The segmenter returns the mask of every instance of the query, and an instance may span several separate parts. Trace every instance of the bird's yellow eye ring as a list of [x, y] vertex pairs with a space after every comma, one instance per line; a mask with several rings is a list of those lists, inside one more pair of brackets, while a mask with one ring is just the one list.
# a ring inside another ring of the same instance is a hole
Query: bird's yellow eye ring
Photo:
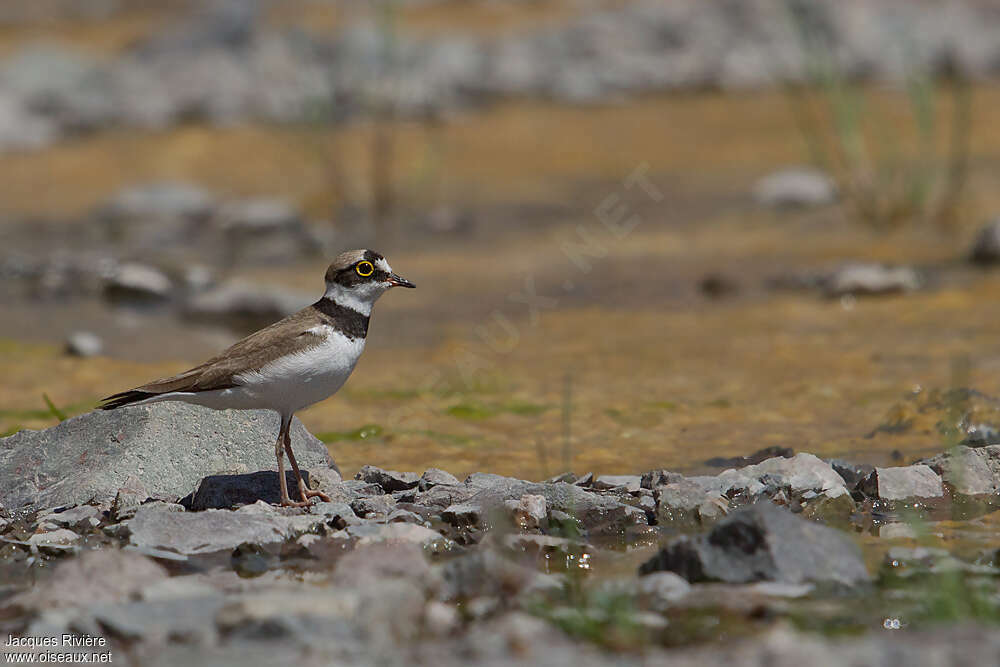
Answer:
[[363, 277], [367, 277], [371, 276], [374, 272], [374, 266], [371, 262], [367, 261], [360, 261], [356, 266], [356, 271], [359, 275]]

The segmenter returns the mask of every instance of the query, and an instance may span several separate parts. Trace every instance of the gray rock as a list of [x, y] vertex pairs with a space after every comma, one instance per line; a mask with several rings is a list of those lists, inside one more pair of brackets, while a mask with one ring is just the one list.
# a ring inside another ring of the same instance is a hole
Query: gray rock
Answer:
[[358, 539], [357, 545], [361, 546], [383, 542], [407, 542], [425, 546], [443, 539], [441, 534], [425, 526], [406, 523], [397, 522], [380, 524], [366, 523], [347, 527], [347, 531], [350, 536]]
[[375, 520], [384, 521], [393, 510], [396, 502], [392, 496], [384, 495], [357, 498], [351, 502], [351, 508], [358, 516], [370, 520]]
[[28, 544], [34, 548], [52, 553], [58, 553], [67, 548], [71, 548], [73, 544], [80, 540], [80, 536], [75, 532], [65, 528], [57, 528], [57, 529], [33, 534], [27, 540]]
[[173, 289], [172, 281], [163, 273], [155, 268], [140, 264], [131, 263], [121, 265], [115, 273], [106, 280], [104, 287], [104, 294], [107, 299], [115, 303], [141, 304], [159, 303], [169, 299]]
[[[278, 431], [278, 415], [269, 411], [219, 411], [178, 403], [162, 403], [87, 413], [41, 431], [24, 431], [0, 440], [0, 502], [4, 507], [50, 507], [81, 504], [94, 500], [100, 503], [110, 502], [131, 477], [155, 497], [178, 497], [190, 492], [208, 472], [242, 473], [276, 468], [272, 447]], [[291, 432], [292, 444], [298, 460], [304, 469], [330, 465], [326, 448], [295, 419]]]
[[103, 227], [110, 241], [126, 244], [130, 247], [159, 251], [166, 246], [182, 243], [189, 244], [204, 231], [206, 221], [216, 207], [216, 201], [210, 193], [193, 185], [170, 182], [159, 182], [127, 187], [117, 192], [94, 212], [94, 218]]
[[648, 472], [643, 474], [640, 482], [641, 488], [650, 490], [654, 489], [658, 486], [682, 481], [684, 479], [683, 475], [663, 469]]
[[[237, 475], [211, 475], [202, 479], [187, 505], [190, 511], [200, 511], [208, 509], [227, 509], [238, 506], [251, 504], [260, 501], [276, 504], [280, 503], [280, 486], [277, 471], [260, 471], [252, 473]], [[298, 495], [298, 482], [292, 470], [285, 470], [288, 493], [295, 500], [301, 500]], [[309, 470], [299, 469], [308, 487], [310, 481]]]
[[655, 490], [657, 524], [664, 526], [676, 526], [707, 525], [722, 517], [728, 507], [728, 501], [718, 493], [708, 492], [693, 481], [683, 480], [683, 481], [657, 486]]
[[518, 500], [505, 500], [505, 505], [512, 515], [515, 524], [522, 530], [536, 530], [545, 522], [547, 515], [547, 504], [544, 496], [535, 494], [525, 494]]
[[642, 605], [647, 608], [661, 613], [670, 609], [690, 592], [691, 586], [685, 579], [672, 572], [661, 571], [663, 572], [654, 572], [641, 577], [637, 581], [637, 594]]
[[567, 483], [533, 483], [497, 475], [475, 473], [466, 480], [466, 486], [476, 490], [474, 495], [446, 509], [441, 518], [457, 526], [478, 525], [490, 521], [493, 516], [506, 516], [505, 500], [518, 500], [526, 494], [544, 496], [550, 515], [553, 509], [576, 518], [581, 526], [594, 536], [622, 538], [631, 527], [647, 525], [645, 512], [638, 508]]
[[761, 502], [734, 512], [714, 526], [707, 535], [694, 538], [685, 536], [672, 541], [655, 556], [640, 567], [641, 575], [664, 570], [675, 572], [691, 582], [712, 581], [739, 583], [758, 581], [776, 581], [796, 584], [805, 582], [824, 583], [850, 587], [865, 583], [870, 579], [858, 548], [848, 537], [833, 529], [800, 518], [767, 502]]
[[355, 479], [380, 485], [387, 494], [417, 487], [421, 478], [415, 472], [401, 472], [386, 470], [374, 466], [364, 465], [356, 475]]
[[737, 469], [731, 469], [711, 477], [700, 476], [688, 478], [710, 494], [731, 497], [740, 495], [751, 498], [774, 491], [779, 487], [786, 487], [794, 494], [799, 495], [811, 492], [835, 498], [848, 493], [841, 476], [827, 463], [812, 454], [800, 453], [790, 458], [776, 457], [757, 464]]
[[909, 267], [890, 267], [875, 263], [851, 263], [840, 268], [826, 278], [824, 291], [828, 296], [837, 297], [848, 295], [880, 295], [913, 291], [919, 289], [922, 283], [920, 276], [915, 270]]
[[49, 119], [32, 113], [24, 107], [21, 100], [0, 90], [0, 151], [15, 151], [39, 149], [51, 145], [60, 139], [60, 132], [56, 123]]
[[365, 587], [387, 578], [398, 578], [419, 580], [427, 580], [431, 574], [430, 565], [419, 542], [398, 540], [391, 541], [387, 540], [360, 544], [345, 554], [337, 562], [334, 572], [334, 581], [340, 585], [355, 588]]
[[314, 295], [291, 291], [269, 286], [237, 282], [231, 282], [192, 296], [182, 305], [182, 315], [190, 321], [207, 324], [221, 324], [235, 329], [250, 331], [269, 325], [297, 311], [316, 300]]
[[937, 474], [960, 495], [975, 496], [984, 495], [993, 496], [1000, 492], [1000, 444], [974, 448], [960, 445], [947, 452], [922, 462]]
[[99, 355], [103, 350], [103, 343], [100, 337], [91, 332], [83, 331], [78, 331], [70, 334], [66, 341], [65, 348], [66, 353], [72, 356], [87, 358]]
[[84, 550], [79, 556], [63, 562], [56, 567], [51, 576], [17, 598], [16, 605], [21, 608], [40, 611], [58, 608], [77, 607], [125, 601], [135, 596], [145, 587], [168, 578], [167, 570], [150, 559], [135, 553], [114, 549]]
[[629, 493], [637, 493], [641, 487], [642, 476], [632, 475], [600, 475], [592, 482], [592, 488], [599, 490], [607, 490], [618, 489], [623, 490]]
[[753, 189], [753, 195], [756, 201], [763, 205], [779, 208], [796, 208], [822, 206], [834, 203], [837, 198], [836, 186], [827, 174], [816, 169], [807, 167], [792, 167], [770, 174], [756, 183]]
[[865, 481], [861, 482], [859, 489], [868, 496], [887, 501], [916, 501], [922, 499], [938, 498], [943, 496], [943, 489], [941, 477], [925, 464], [896, 467], [877, 467]]
[[100, 509], [92, 505], [82, 505], [68, 509], [64, 511], [47, 514], [38, 518], [39, 523], [44, 522], [60, 527], [90, 529], [95, 527], [100, 524], [102, 513]]
[[148, 225], [153, 221], [160, 222], [166, 219], [183, 219], [191, 221], [203, 221], [211, 215], [217, 206], [215, 198], [207, 191], [191, 184], [172, 182], [159, 182], [127, 187], [115, 193], [102, 207], [105, 215], [114, 218]]
[[306, 533], [315, 531], [325, 524], [324, 517], [312, 515], [290, 515], [208, 510], [201, 512], [177, 512], [158, 504], [149, 504], [139, 508], [134, 518], [128, 521], [131, 544], [136, 547], [168, 551], [186, 556], [230, 551], [245, 543], [258, 546], [285, 542]]
[[130, 476], [125, 481], [124, 485], [117, 491], [109, 512], [111, 519], [118, 522], [131, 518], [140, 505], [150, 497], [149, 493], [138, 479], [134, 476]]
[[456, 477], [446, 471], [436, 468], [428, 468], [422, 475], [419, 483], [419, 487], [422, 491], [438, 485], [457, 485], [461, 483]]
[[1000, 262], [1000, 219], [994, 219], [982, 227], [977, 234], [970, 252], [970, 258], [972, 262], [983, 265], [990, 265]]
[[281, 262], [292, 261], [319, 249], [298, 212], [288, 202], [272, 199], [253, 199], [225, 203], [218, 213], [218, 220], [226, 240], [230, 262]]

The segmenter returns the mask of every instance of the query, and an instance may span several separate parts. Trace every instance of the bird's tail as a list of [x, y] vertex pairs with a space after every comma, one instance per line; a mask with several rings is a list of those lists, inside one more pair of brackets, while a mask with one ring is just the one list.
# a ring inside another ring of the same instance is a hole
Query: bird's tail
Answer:
[[112, 410], [148, 399], [158, 395], [157, 393], [137, 390], [128, 390], [104, 398], [98, 406], [101, 410]]

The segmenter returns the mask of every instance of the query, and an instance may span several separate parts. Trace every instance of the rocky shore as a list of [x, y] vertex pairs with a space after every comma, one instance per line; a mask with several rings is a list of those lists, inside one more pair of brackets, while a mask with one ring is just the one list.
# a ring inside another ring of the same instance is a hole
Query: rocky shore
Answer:
[[0, 64], [0, 150], [34, 150], [80, 134], [115, 126], [158, 129], [193, 120], [226, 125], [245, 120], [291, 123], [349, 119], [383, 108], [408, 117], [433, 117], [503, 99], [537, 97], [573, 104], [609, 103], [634, 95], [671, 91], [756, 90], [804, 79], [812, 60], [827, 59], [850, 79], [901, 80], [916, 70], [981, 79], [996, 77], [1000, 52], [996, 15], [989, 3], [794, 1], [755, 0], [738, 4], [647, 0], [575, 13], [563, 22], [496, 37], [455, 30], [432, 36], [388, 33], [376, 20], [357, 21], [332, 33], [262, 29], [260, 2], [203, 2], [202, 11], [105, 62], [81, 52], [44, 45], [28, 45]]
[[[276, 508], [277, 482], [269, 445], [273, 429], [266, 413], [213, 412], [190, 406], [161, 405], [82, 415], [45, 431], [25, 431], [0, 441], [3, 517], [0, 523], [3, 631], [16, 637], [103, 636], [119, 664], [330, 664], [468, 664], [604, 664], [612, 651], [619, 663], [726, 664], [788, 664], [847, 665], [931, 665], [996, 656], [1000, 633], [975, 624], [996, 612], [997, 553], [988, 538], [960, 556], [914, 539], [952, 529], [971, 534], [989, 525], [1000, 488], [1000, 445], [962, 446], [913, 465], [879, 468], [790, 453], [699, 477], [658, 469], [635, 475], [564, 474], [540, 483], [478, 472], [460, 480], [442, 469], [403, 473], [365, 465], [353, 479], [343, 479], [321, 445], [297, 424], [293, 442], [312, 484], [333, 497], [303, 510]], [[936, 601], [949, 590], [955, 604], [980, 605], [963, 625], [935, 625]], [[821, 626], [851, 632], [847, 639], [814, 634]]]

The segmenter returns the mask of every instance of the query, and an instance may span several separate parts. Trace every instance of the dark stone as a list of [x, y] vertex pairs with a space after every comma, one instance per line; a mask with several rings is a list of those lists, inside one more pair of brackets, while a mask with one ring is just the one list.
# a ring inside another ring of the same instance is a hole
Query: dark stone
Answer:
[[735, 467], [739, 467], [758, 464], [768, 459], [778, 457], [785, 458], [789, 458], [793, 457], [795, 453], [792, 448], [777, 446], [771, 446], [759, 450], [747, 456], [725, 457], [716, 457], [709, 459], [704, 462], [707, 466], [724, 468]]
[[[277, 471], [261, 471], [242, 475], [212, 475], [204, 478], [190, 498], [182, 499], [181, 504], [191, 511], [201, 511], [209, 509], [228, 509], [254, 503], [259, 500], [273, 504], [280, 504], [280, 486]], [[285, 470], [288, 491], [291, 498], [296, 501], [301, 500], [298, 493], [298, 483], [292, 470]], [[300, 469], [304, 480], [309, 485], [309, 470]]]
[[862, 479], [866, 478], [874, 471], [875, 467], [870, 464], [862, 464], [847, 462], [840, 460], [830, 460], [828, 462], [833, 468], [843, 479], [847, 488], [854, 489]]
[[417, 487], [421, 478], [415, 472], [401, 472], [386, 470], [374, 466], [364, 465], [354, 478], [370, 483], [379, 484], [386, 493], [411, 489]]
[[718, 581], [737, 583], [760, 581], [777, 581], [789, 583], [827, 583], [840, 586], [856, 586], [870, 580], [858, 547], [847, 537], [834, 529], [800, 518], [768, 502], [761, 503], [738, 510], [716, 524], [708, 534], [693, 538], [685, 536], [673, 541], [640, 567], [640, 574], [672, 570], [691, 582]]
[[652, 490], [661, 485], [679, 482], [684, 479], [683, 475], [663, 469], [659, 469], [644, 473], [641, 478], [641, 488]]

